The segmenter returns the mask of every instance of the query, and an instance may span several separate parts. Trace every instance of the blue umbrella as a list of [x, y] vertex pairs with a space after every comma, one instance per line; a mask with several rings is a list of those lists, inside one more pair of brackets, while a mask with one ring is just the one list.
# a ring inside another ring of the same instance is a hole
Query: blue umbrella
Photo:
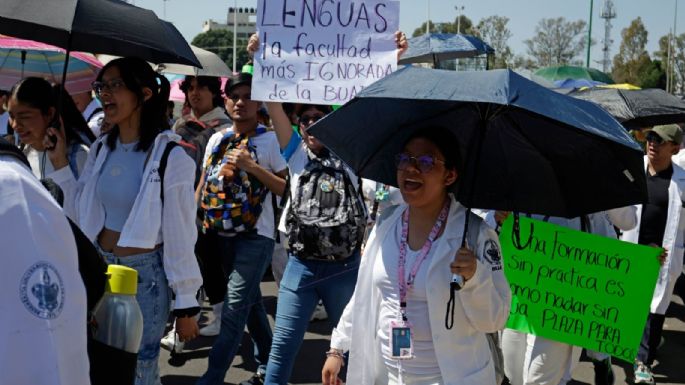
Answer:
[[646, 198], [646, 190], [642, 150], [617, 121], [597, 105], [560, 94], [539, 85], [509, 70], [459, 72], [407, 67], [373, 84], [341, 108], [312, 126], [312, 133], [337, 154], [363, 177], [396, 186], [396, 172], [393, 160], [408, 137], [417, 130], [433, 127], [447, 127], [457, 136], [464, 166], [456, 189], [457, 199], [468, 207], [570, 217], [643, 202]]
[[398, 64], [425, 63], [432, 63], [436, 66], [438, 62], [445, 60], [461, 58], [467, 58], [481, 55], [494, 53], [494, 49], [478, 38], [474, 36], [458, 34], [439, 34], [427, 34], [413, 38], [408, 41], [409, 47], [400, 60]]
[[566, 89], [577, 89], [585, 87], [591, 88], [595, 87], [599, 85], [604, 85], [605, 83], [598, 81], [586, 79], [575, 79], [569, 78], [567, 79], [554, 81], [555, 87]]

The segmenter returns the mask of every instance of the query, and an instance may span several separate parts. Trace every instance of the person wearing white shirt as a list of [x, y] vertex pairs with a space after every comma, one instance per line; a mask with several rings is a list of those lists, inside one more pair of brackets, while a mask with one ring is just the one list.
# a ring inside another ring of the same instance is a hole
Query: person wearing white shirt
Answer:
[[88, 89], [88, 91], [76, 94], [72, 96], [77, 107], [86, 121], [89, 128], [95, 137], [99, 137], [101, 134], [101, 128], [105, 116], [104, 111], [99, 101], [92, 96], [92, 91]]
[[[457, 181], [461, 171], [457, 142], [450, 130], [438, 127], [428, 127], [411, 135], [396, 158], [397, 180], [405, 204], [386, 209], [373, 230], [366, 245], [354, 293], [333, 333], [327, 359], [322, 372], [323, 385], [336, 385], [344, 353], [349, 351], [347, 383], [364, 385], [385, 384], [445, 385], [468, 384], [495, 384], [496, 375], [492, 355], [486, 334], [502, 330], [509, 314], [511, 292], [501, 269], [501, 255], [497, 234], [456, 200], [447, 190]], [[445, 321], [445, 306], [450, 300], [452, 274], [460, 275], [466, 281], [454, 299], [453, 328], [448, 328]], [[473, 244], [463, 243], [461, 238], [474, 239], [471, 235], [463, 233], [468, 215], [469, 230], [478, 229]]]
[[[196, 209], [193, 190], [194, 163], [175, 143], [180, 139], [170, 131], [164, 113], [170, 85], [162, 75], [156, 74], [146, 62], [137, 58], [126, 57], [108, 62], [99, 74], [93, 88], [105, 107], [106, 118], [114, 124], [112, 130], [94, 143], [81, 176], [77, 181], [69, 170], [64, 133], [50, 128], [49, 133], [58, 137], [54, 148], [47, 152], [56, 171], [49, 175], [63, 190], [65, 196], [64, 211], [96, 246], [106, 262], [128, 266], [138, 270], [139, 282], [136, 297], [143, 316], [143, 334], [138, 356], [136, 385], [160, 384], [158, 360], [161, 340], [169, 313], [170, 286], [175, 295], [174, 312], [176, 319], [176, 330], [181, 340], [191, 340], [199, 334], [195, 315], [201, 310], [195, 296], [203, 282], [193, 250], [197, 234], [195, 227]], [[160, 170], [163, 162], [168, 165], [163, 176]]]
[[[42, 179], [54, 171], [52, 164], [48, 159], [46, 148], [51, 145], [48, 135], [48, 128], [55, 123], [55, 117], [57, 113], [57, 104], [61, 90], [59, 86], [52, 86], [44, 79], [33, 77], [29, 77], [16, 84], [12, 89], [8, 103], [11, 127], [18, 134], [23, 151], [28, 159], [32, 169], [37, 178]], [[78, 132], [87, 128], [81, 116], [76, 111], [75, 107], [69, 96], [65, 95], [62, 102], [63, 106], [59, 120], [62, 125], [65, 138], [68, 144], [67, 155], [69, 167], [75, 178], [79, 177], [85, 166], [89, 150], [83, 139]]]
[[[86, 337], [87, 302], [85, 289], [79, 271], [76, 243], [70, 226], [62, 210], [32, 173], [27, 164], [9, 155], [0, 155], [0, 206], [2, 229], [0, 233], [0, 242], [3, 246], [3, 267], [0, 273], [0, 302], [3, 310], [0, 314], [0, 338], [5, 348], [0, 351], [0, 384], [65, 385], [90, 385]], [[0, 144], [0, 154], [3, 146], [12, 147], [9, 143]]]
[[[271, 260], [274, 248], [275, 221], [273, 208], [271, 204], [271, 194], [282, 195], [285, 189], [286, 163], [282, 157], [275, 134], [257, 123], [258, 102], [251, 100], [252, 76], [246, 73], [239, 73], [228, 79], [225, 86], [226, 108], [233, 121], [233, 129], [220, 142], [211, 156], [200, 182], [203, 202], [213, 187], [230, 186], [224, 194], [233, 200], [241, 197], [230, 196], [236, 183], [231, 183], [233, 178], [244, 177], [243, 181], [252, 186], [255, 179], [267, 189], [261, 199], [261, 211], [253, 227], [242, 230], [233, 227], [233, 217], [221, 221], [220, 229], [209, 223], [214, 217], [205, 214], [205, 228], [218, 232], [220, 245], [216, 257], [221, 259], [228, 280], [227, 291], [223, 304], [220, 331], [210, 351], [207, 370], [199, 380], [197, 385], [211, 385], [223, 383], [224, 378], [238, 350], [249, 316], [251, 335], [254, 339], [258, 369], [253, 378], [263, 377], [271, 347], [271, 331], [263, 304], [259, 284]], [[245, 146], [233, 147], [228, 145], [238, 135], [247, 141]], [[243, 221], [239, 227], [247, 227]]]

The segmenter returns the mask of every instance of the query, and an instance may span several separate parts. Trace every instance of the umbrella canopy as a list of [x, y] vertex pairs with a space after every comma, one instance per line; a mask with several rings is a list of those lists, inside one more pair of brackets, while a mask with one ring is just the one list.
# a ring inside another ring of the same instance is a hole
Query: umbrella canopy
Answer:
[[640, 128], [663, 124], [678, 123], [685, 123], [685, 101], [660, 89], [650, 89], [634, 90], [612, 89], [595, 88], [574, 92], [568, 95], [596, 103], [606, 110], [626, 127], [633, 128]]
[[121, 56], [137, 56], [154, 63], [177, 63], [201, 66], [186, 41], [173, 25], [159, 19], [154, 12], [116, 0], [3, 0], [0, 10], [0, 33], [42, 42], [76, 51], [111, 54]]
[[558, 66], [556, 67], [549, 67], [543, 68], [535, 72], [535, 74], [551, 81], [570, 79], [584, 79], [597, 81], [608, 84], [613, 84], [614, 82], [610, 76], [596, 69], [576, 66]]
[[427, 34], [409, 39], [408, 43], [409, 47], [400, 60], [398, 64], [425, 63], [436, 63], [444, 60], [473, 57], [478, 55], [494, 53], [494, 49], [478, 38], [474, 36], [458, 34], [439, 34]]
[[597, 86], [604, 85], [605, 83], [597, 81], [585, 79], [567, 79], [554, 81], [555, 87], [569, 89], [577, 89], [585, 87], [591, 88]]
[[203, 67], [200, 68], [193, 66], [170, 63], [165, 63], [157, 65], [157, 69], [160, 73], [167, 74], [172, 74], [198, 76], [204, 76], [227, 77], [231, 76], [232, 72], [221, 58], [216, 54], [198, 47], [191, 45], [191, 49]]
[[468, 72], [443, 71], [409, 67], [398, 71], [368, 87], [355, 98], [311, 127], [310, 131], [363, 177], [396, 186], [396, 171], [393, 160], [409, 136], [417, 130], [444, 127], [451, 130], [457, 138], [464, 165], [456, 190], [458, 200], [471, 208], [496, 209], [569, 217], [639, 203], [647, 200], [642, 151], [618, 122], [596, 105], [556, 93], [507, 70]]
[[[63, 70], [66, 57], [65, 50], [57, 47], [42, 43], [9, 37], [0, 37], [0, 89], [8, 90], [23, 78], [31, 76], [45, 78], [50, 82], [61, 83]], [[74, 94], [89, 91], [92, 83], [103, 64], [90, 54], [76, 52], [70, 55], [67, 77], [66, 88], [70, 94]]]

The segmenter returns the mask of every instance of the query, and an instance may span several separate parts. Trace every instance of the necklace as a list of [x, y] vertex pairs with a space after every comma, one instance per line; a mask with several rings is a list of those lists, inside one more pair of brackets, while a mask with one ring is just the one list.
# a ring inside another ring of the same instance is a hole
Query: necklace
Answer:
[[138, 141], [133, 142], [124, 144], [119, 141], [119, 144], [123, 151], [125, 152], [129, 152], [133, 149], [135, 148], [135, 147], [138, 143]]

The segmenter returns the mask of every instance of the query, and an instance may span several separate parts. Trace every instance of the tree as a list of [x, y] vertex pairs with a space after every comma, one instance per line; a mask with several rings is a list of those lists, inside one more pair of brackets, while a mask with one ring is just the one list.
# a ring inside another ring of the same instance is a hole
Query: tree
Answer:
[[[216, 29], [201, 33], [194, 37], [191, 44], [217, 54], [231, 69], [233, 58], [233, 35], [232, 31], [221, 29]], [[247, 51], [247, 40], [238, 39], [236, 48], [237, 58], [237, 70], [239, 71], [243, 64], [247, 63], [249, 59]]]
[[490, 67], [494, 69], [503, 68], [510, 68], [513, 64], [514, 56], [507, 42], [511, 38], [512, 34], [507, 25], [509, 21], [508, 17], [494, 15], [480, 20], [474, 31], [475, 35], [490, 45], [495, 50], [494, 59]]
[[[685, 88], [685, 80], [682, 75], [685, 71], [685, 33], [680, 35], [672, 38], [671, 53], [671, 70], [669, 75], [673, 81], [672, 89], [678, 92], [682, 92]], [[654, 52], [654, 57], [661, 63], [660, 67], [666, 74], [668, 67], [668, 58], [669, 60], [668, 49], [669, 45], [668, 43], [669, 35], [664, 35], [659, 40], [659, 50]]]
[[[429, 33], [457, 33], [457, 26], [460, 30], [460, 33], [470, 35], [474, 34], [473, 22], [469, 18], [464, 15], [459, 15], [453, 22], [439, 23], [435, 23], [431, 20], [428, 21], [429, 25]], [[426, 22], [423, 22], [420, 27], [414, 30], [412, 36], [415, 37], [425, 34], [426, 30]]]
[[632, 21], [628, 28], [623, 29], [621, 34], [622, 39], [619, 51], [614, 58], [612, 76], [617, 83], [629, 83], [645, 88], [660, 86], [660, 80], [663, 74], [660, 64], [656, 65], [651, 59], [646, 49], [648, 38], [648, 33], [640, 17]]
[[568, 21], [562, 17], [557, 18], [548, 18], [540, 20], [536, 28], [534, 38], [523, 41], [527, 47], [527, 52], [536, 62], [538, 66], [542, 67], [551, 66], [568, 65], [576, 62], [578, 56], [584, 52], [586, 45], [586, 37], [585, 32], [586, 22], [582, 20], [572, 21]]

